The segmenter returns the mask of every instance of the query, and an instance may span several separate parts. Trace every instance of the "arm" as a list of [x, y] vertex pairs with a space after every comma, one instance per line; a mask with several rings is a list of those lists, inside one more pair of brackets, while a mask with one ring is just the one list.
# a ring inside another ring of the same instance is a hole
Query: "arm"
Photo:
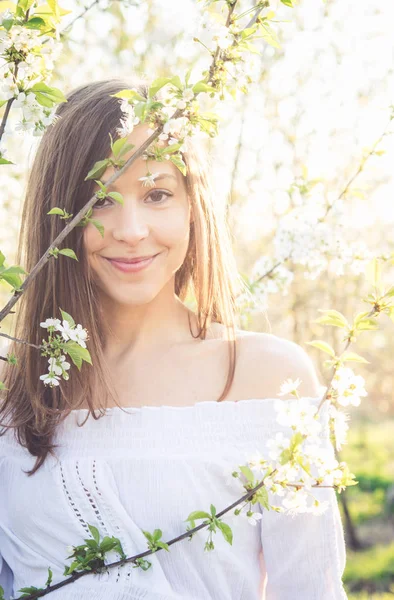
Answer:
[[0, 584], [4, 591], [4, 598], [9, 599], [13, 593], [13, 575], [8, 565], [5, 561], [0, 554]]
[[[312, 489], [313, 496], [322, 502], [327, 501], [329, 506], [323, 514], [300, 513], [293, 516], [262, 509], [261, 530], [261, 541], [267, 580], [265, 600], [342, 600], [347, 598], [342, 582], [346, 559], [344, 534], [335, 490], [331, 488]], [[298, 389], [300, 397], [318, 398], [321, 394], [320, 384], [311, 360], [305, 351], [296, 344], [284, 340], [279, 343], [283, 349], [277, 353], [281, 360], [275, 360], [275, 381], [279, 386], [287, 377], [295, 380], [298, 376], [303, 381]], [[328, 427], [326, 427], [322, 444], [334, 458], [334, 449], [330, 441]], [[280, 495], [269, 493], [270, 503], [278, 506], [282, 505]], [[278, 423], [278, 431], [282, 427]]]
[[[320, 501], [326, 501], [330, 504], [322, 515], [314, 515], [310, 513], [303, 513], [292, 516], [263, 509], [263, 516], [261, 520], [261, 538], [264, 561], [267, 574], [266, 600], [341, 600], [347, 598], [342, 582], [342, 577], [346, 562], [344, 534], [335, 491], [331, 488], [313, 488], [313, 495]], [[274, 494], [270, 494], [270, 503], [281, 506], [281, 498]]]

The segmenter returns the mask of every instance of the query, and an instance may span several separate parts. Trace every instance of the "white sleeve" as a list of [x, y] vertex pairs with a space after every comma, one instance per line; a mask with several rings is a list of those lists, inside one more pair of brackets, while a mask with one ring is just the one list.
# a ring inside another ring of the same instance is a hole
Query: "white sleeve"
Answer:
[[13, 593], [13, 575], [11, 570], [8, 565], [5, 561], [0, 554], [0, 585], [4, 591], [4, 596], [6, 599], [10, 598]]
[[[265, 600], [293, 600], [297, 598], [304, 600], [342, 600], [347, 598], [342, 581], [346, 560], [344, 533], [335, 490], [331, 488], [313, 488], [313, 496], [321, 501], [325, 500], [330, 504], [322, 515], [314, 515], [310, 513], [299, 513], [293, 516], [262, 508], [261, 537], [266, 577]], [[270, 504], [281, 506], [281, 497], [271, 493], [269, 495]], [[333, 453], [333, 446], [327, 439], [324, 444], [330, 444]]]

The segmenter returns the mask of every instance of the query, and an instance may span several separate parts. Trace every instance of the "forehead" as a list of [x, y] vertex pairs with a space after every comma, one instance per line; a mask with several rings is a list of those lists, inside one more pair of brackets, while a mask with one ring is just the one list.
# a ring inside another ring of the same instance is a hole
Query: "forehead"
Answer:
[[[175, 185], [184, 184], [184, 177], [176, 166], [169, 160], [165, 160], [161, 162], [150, 159], [146, 161], [140, 157], [114, 182], [113, 186], [122, 185], [123, 181], [129, 183], [133, 181], [138, 181], [138, 178], [146, 175], [148, 170], [151, 173], [169, 174], [173, 176], [170, 178], [166, 178], [166, 183], [171, 182]], [[141, 124], [134, 127], [133, 131], [127, 136], [128, 143], [134, 146], [131, 150], [122, 156], [122, 160], [127, 161], [153, 133], [146, 124]], [[113, 175], [115, 171], [113, 167], [109, 167], [100, 179], [105, 182]], [[166, 145], [166, 143], [158, 140], [154, 142], [162, 145]]]

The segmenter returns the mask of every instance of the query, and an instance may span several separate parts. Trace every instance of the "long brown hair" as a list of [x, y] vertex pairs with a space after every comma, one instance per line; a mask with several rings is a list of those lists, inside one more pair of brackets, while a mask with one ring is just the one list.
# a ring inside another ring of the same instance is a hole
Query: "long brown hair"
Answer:
[[[73, 248], [80, 262], [65, 257], [51, 258], [46, 266], [32, 282], [21, 297], [15, 323], [15, 337], [39, 345], [46, 333], [39, 323], [50, 317], [59, 317], [59, 307], [73, 316], [89, 333], [88, 348], [92, 358], [93, 368], [85, 363], [80, 372], [74, 367], [68, 381], [60, 381], [57, 387], [45, 387], [39, 377], [47, 371], [47, 358], [41, 357], [36, 349], [13, 341], [8, 349], [18, 358], [18, 368], [6, 363], [3, 381], [8, 389], [0, 405], [0, 423], [4, 435], [7, 426], [15, 428], [18, 441], [37, 459], [31, 475], [42, 465], [47, 455], [55, 449], [53, 438], [57, 424], [73, 410], [85, 402], [91, 411], [96, 408], [104, 409], [108, 398], [116, 399], [109, 383], [109, 370], [102, 350], [104, 346], [103, 331], [98, 318], [100, 312], [97, 291], [88, 274], [88, 266], [83, 244], [83, 227], [75, 227], [67, 237], [65, 247]], [[119, 100], [110, 96], [121, 90], [136, 87], [141, 95], [147, 97], [147, 84], [123, 79], [111, 79], [82, 85], [70, 92], [65, 103], [59, 105], [56, 112], [59, 118], [47, 128], [39, 145], [29, 176], [21, 223], [17, 260], [29, 272], [64, 227], [64, 222], [59, 217], [46, 215], [51, 208], [58, 206], [75, 215], [94, 193], [94, 180], [83, 181], [95, 162], [111, 155], [109, 132], [115, 141], [122, 114]], [[227, 223], [218, 216], [209, 184], [208, 166], [195, 142], [189, 139], [184, 159], [187, 166], [186, 185], [192, 207], [193, 221], [190, 227], [190, 242], [184, 262], [175, 275], [175, 292], [183, 302], [191, 292], [194, 297], [199, 330], [197, 336], [204, 340], [210, 321], [225, 324], [229, 351], [229, 366], [227, 380], [218, 402], [226, 397], [233, 381], [236, 361], [236, 339], [235, 330], [237, 317], [235, 297], [242, 284], [235, 265]]]

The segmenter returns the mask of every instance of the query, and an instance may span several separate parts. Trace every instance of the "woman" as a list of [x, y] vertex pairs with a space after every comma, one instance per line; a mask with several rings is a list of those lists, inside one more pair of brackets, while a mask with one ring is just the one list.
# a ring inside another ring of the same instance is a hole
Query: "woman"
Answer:
[[[63, 257], [51, 261], [24, 293], [18, 311], [15, 336], [40, 345], [45, 333], [39, 324], [65, 310], [89, 332], [88, 346], [93, 365], [70, 371], [70, 379], [52, 387], [42, 385], [47, 362], [33, 347], [14, 343], [11, 348], [22, 368], [9, 367], [2, 378], [8, 390], [1, 407], [0, 421], [8, 426], [0, 440], [0, 549], [3, 560], [0, 580], [10, 594], [27, 585], [44, 586], [48, 566], [53, 570], [53, 582], [61, 581], [68, 554], [66, 547], [80, 544], [91, 535], [88, 525], [95, 525], [101, 534], [119, 538], [127, 557], [148, 550], [144, 531], [162, 530], [164, 542], [186, 531], [188, 515], [194, 510], [224, 509], [246, 492], [236, 479], [228, 486], [228, 477], [256, 449], [267, 456], [266, 441], [280, 430], [272, 404], [285, 378], [301, 378], [300, 395], [319, 401], [319, 383], [310, 359], [298, 345], [269, 334], [251, 333], [236, 328], [235, 296], [239, 287], [228, 232], [213, 201], [204, 162], [190, 139], [183, 157], [187, 165], [186, 177], [169, 161], [157, 162], [140, 158], [110, 187], [123, 195], [123, 205], [108, 197], [97, 201], [91, 217], [105, 226], [103, 238], [92, 222], [73, 229], [65, 245], [75, 250], [79, 262]], [[237, 517], [231, 510], [223, 519], [233, 530], [232, 545], [216, 534], [214, 552], [204, 552], [207, 529], [148, 557], [152, 565], [147, 571], [129, 564], [111, 570], [105, 575], [89, 575], [49, 595], [57, 599], [259, 600], [264, 590], [266, 600], [338, 600], [346, 597], [341, 580], [345, 562], [343, 533], [334, 489], [317, 489], [315, 496], [330, 503], [324, 515], [299, 514], [293, 518], [253, 505], [260, 518], [252, 517], [253, 528], [244, 516], [250, 504]], [[58, 109], [59, 120], [44, 133], [31, 171], [23, 212], [18, 261], [29, 272], [65, 225], [60, 218], [46, 215], [55, 205], [75, 215], [99, 186], [85, 177], [95, 162], [111, 155], [109, 131], [115, 140], [122, 115], [119, 101], [110, 95], [131, 86], [128, 81], [111, 80], [88, 84], [73, 91]], [[151, 134], [146, 125], [137, 125], [127, 137], [134, 146], [124, 158], [128, 158]], [[196, 311], [186, 307], [187, 294], [194, 294]], [[100, 180], [107, 181], [114, 171], [109, 167]], [[147, 256], [145, 263], [132, 262]]]

